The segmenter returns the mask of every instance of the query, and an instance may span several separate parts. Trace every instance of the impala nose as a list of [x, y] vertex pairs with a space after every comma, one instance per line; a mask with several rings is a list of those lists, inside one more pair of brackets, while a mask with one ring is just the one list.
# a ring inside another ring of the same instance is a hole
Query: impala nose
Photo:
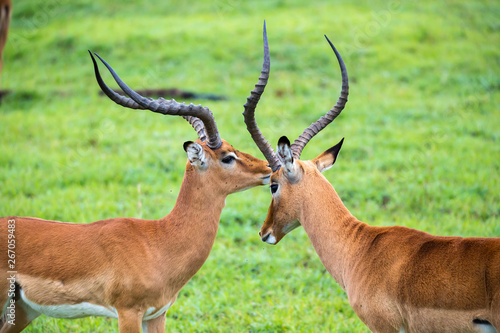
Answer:
[[277, 244], [276, 239], [273, 235], [271, 235], [272, 232], [270, 231], [265, 235], [261, 237], [261, 240], [266, 243], [273, 245]]

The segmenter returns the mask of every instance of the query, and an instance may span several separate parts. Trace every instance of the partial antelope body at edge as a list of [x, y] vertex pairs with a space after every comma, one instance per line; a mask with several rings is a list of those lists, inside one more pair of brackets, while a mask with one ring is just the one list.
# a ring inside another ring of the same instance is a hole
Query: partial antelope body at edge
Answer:
[[[12, 13], [12, 4], [11, 0], [0, 0], [0, 79], [3, 66], [3, 52], [7, 39], [8, 32]], [[2, 92], [0, 90], [0, 100], [2, 96]]]
[[250, 134], [274, 170], [270, 182], [272, 200], [264, 223], [259, 234], [264, 242], [275, 245], [290, 231], [302, 225], [322, 262], [331, 275], [347, 294], [351, 306], [362, 321], [374, 332], [393, 333], [404, 332], [409, 333], [478, 332], [491, 333], [500, 331], [500, 238], [470, 238], [434, 236], [417, 230], [398, 226], [390, 227], [374, 227], [357, 220], [344, 205], [332, 186], [321, 173], [334, 165], [344, 140], [310, 161], [300, 161], [300, 154], [311, 138], [333, 121], [343, 109], [347, 101], [349, 87], [346, 67], [339, 53], [327, 38], [339, 62], [342, 75], [342, 89], [336, 105], [324, 116], [307, 128], [292, 145], [286, 137], [280, 137], [276, 154], [256, 125], [254, 110], [245, 111], [245, 118]]
[[[188, 105], [171, 100], [145, 98], [128, 87], [105, 61], [98, 56], [111, 73], [120, 87], [129, 97], [121, 96], [109, 88], [101, 78], [96, 61], [91, 53], [97, 81], [104, 93], [116, 103], [127, 108], [148, 110], [166, 115], [179, 115], [186, 119], [198, 133], [198, 140], [183, 143], [188, 159], [178, 198], [172, 211], [164, 217], [156, 220], [129, 218], [114, 218], [86, 224], [65, 223], [34, 218], [13, 216], [0, 218], [0, 243], [7, 244], [14, 241], [16, 254], [15, 269], [8, 267], [9, 259], [7, 251], [0, 252], [0, 303], [3, 308], [0, 324], [0, 333], [20, 332], [34, 319], [41, 314], [58, 318], [76, 318], [90, 316], [104, 316], [117, 318], [120, 332], [148, 332], [165, 332], [165, 312], [175, 301], [180, 290], [202, 266], [209, 255], [216, 236], [220, 217], [227, 195], [263, 184], [268, 184], [271, 171], [267, 162], [237, 150], [220, 137], [212, 111], [200, 105]], [[262, 92], [253, 91], [247, 101], [255, 107]], [[264, 44], [267, 48], [266, 30], [264, 26]]]

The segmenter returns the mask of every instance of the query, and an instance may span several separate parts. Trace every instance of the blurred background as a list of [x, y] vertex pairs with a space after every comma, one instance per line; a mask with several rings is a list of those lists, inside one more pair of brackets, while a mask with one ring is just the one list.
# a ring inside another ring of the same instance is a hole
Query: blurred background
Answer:
[[[122, 108], [100, 94], [87, 49], [97, 53], [109, 62], [127, 84], [135, 89], [176, 89], [176, 100], [205, 105], [213, 111], [222, 137], [238, 149], [263, 159], [243, 124], [243, 105], [258, 79], [262, 63], [262, 24], [266, 19], [271, 58], [271, 77], [255, 114], [261, 129], [273, 146], [283, 134], [294, 140], [305, 128], [331, 108], [339, 96], [341, 80], [337, 62], [323, 35], [327, 35], [339, 50], [347, 66], [350, 83], [349, 101], [343, 113], [306, 146], [301, 159], [311, 159], [346, 137], [338, 162], [325, 174], [354, 216], [372, 225], [402, 225], [441, 235], [500, 237], [500, 3], [496, 1], [258, 1], [224, 0], [188, 2], [31, 0], [14, 2], [8, 39], [4, 50], [1, 89], [6, 92], [0, 106], [0, 216], [16, 215], [82, 223], [118, 216], [161, 218], [174, 206], [186, 162], [182, 142], [196, 139], [196, 134], [183, 119]], [[207, 263], [182, 291], [167, 315], [167, 329], [173, 332], [368, 332], [349, 307], [347, 298], [322, 265], [302, 228], [294, 231], [275, 247], [262, 243], [257, 235], [271, 199], [267, 185], [230, 196], [222, 215], [218, 237]], [[117, 332], [117, 321], [104, 318], [58, 320], [42, 316], [36, 319], [26, 332]], [[111, 76], [101, 66], [105, 82], [116, 88]]]

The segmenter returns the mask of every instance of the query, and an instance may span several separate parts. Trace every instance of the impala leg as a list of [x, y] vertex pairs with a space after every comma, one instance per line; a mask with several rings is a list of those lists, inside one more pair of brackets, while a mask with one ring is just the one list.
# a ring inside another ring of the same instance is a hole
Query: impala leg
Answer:
[[165, 312], [156, 318], [143, 323], [143, 333], [164, 333], [165, 331], [165, 326], [166, 312]]
[[118, 314], [118, 324], [120, 333], [141, 333], [141, 327], [142, 317], [143, 313], [133, 309], [117, 310]]
[[[0, 290], [1, 294], [0, 299], [0, 307], [1, 311], [4, 311], [3, 316], [0, 317], [0, 333], [11, 333], [20, 332], [30, 324], [30, 322], [41, 314], [35, 311], [20, 298], [15, 296], [19, 295], [19, 287], [16, 283], [14, 287], [6, 277], [1, 277], [0, 286]], [[14, 293], [14, 298], [9, 297], [13, 291]]]
[[492, 319], [491, 324], [496, 328], [499, 333], [500, 331], [500, 291], [499, 291], [494, 299], [492, 303], [492, 308], [491, 306], [493, 318]]
[[[0, 328], [0, 333], [16, 333], [20, 332], [30, 324], [34, 319], [41, 314], [33, 310], [23, 302], [19, 299], [15, 304], [15, 310], [14, 312], [15, 318], [11, 318], [4, 316], [0, 322], [4, 324]], [[15, 325], [11, 325], [12, 322]]]

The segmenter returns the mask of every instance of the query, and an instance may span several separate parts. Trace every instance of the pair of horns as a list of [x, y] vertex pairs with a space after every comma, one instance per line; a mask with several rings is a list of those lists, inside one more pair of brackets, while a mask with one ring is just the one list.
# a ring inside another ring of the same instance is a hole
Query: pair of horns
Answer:
[[[213, 114], [208, 108], [198, 105], [179, 103], [174, 100], [166, 100], [160, 97], [156, 100], [142, 96], [127, 86], [120, 78], [107, 62], [102, 59], [99, 55], [95, 54], [108, 69], [119, 86], [129, 97], [122, 96], [108, 87], [101, 78], [95, 58], [89, 50], [94, 66], [96, 78], [101, 89], [114, 102], [122, 106], [134, 109], [147, 109], [157, 113], [168, 115], [179, 115], [188, 121], [196, 131], [201, 141], [208, 141], [207, 145], [212, 149], [218, 149], [222, 143]], [[265, 20], [264, 22], [263, 33], [264, 59], [260, 77], [258, 82], [245, 103], [243, 115], [247, 128], [256, 144], [264, 155], [274, 172], [281, 166], [276, 154], [258, 127], [255, 118], [255, 110], [268, 81], [270, 70], [270, 59]], [[342, 78], [342, 86], [340, 95], [335, 106], [323, 116], [309, 126], [294, 142], [291, 146], [295, 159], [299, 159], [303, 149], [310, 140], [337, 117], [343, 109], [347, 101], [348, 91], [348, 78], [346, 68], [342, 58], [329, 39], [324, 35], [335, 54], [340, 66]]]
[[[273, 171], [278, 170], [281, 166], [279, 159], [269, 143], [259, 129], [255, 120], [255, 109], [268, 81], [270, 70], [270, 58], [265, 25], [264, 23], [264, 60], [261, 75], [258, 82], [244, 106], [245, 110], [243, 114], [247, 128], [256, 144], [264, 155]], [[342, 80], [342, 86], [340, 95], [335, 106], [323, 116], [309, 126], [304, 131], [294, 142], [291, 147], [295, 159], [299, 159], [302, 151], [309, 141], [336, 118], [344, 108], [347, 101], [349, 88], [347, 71], [342, 58], [326, 35], [325, 37], [335, 54], [340, 65]]]

